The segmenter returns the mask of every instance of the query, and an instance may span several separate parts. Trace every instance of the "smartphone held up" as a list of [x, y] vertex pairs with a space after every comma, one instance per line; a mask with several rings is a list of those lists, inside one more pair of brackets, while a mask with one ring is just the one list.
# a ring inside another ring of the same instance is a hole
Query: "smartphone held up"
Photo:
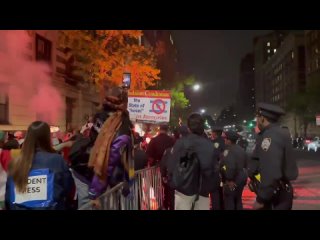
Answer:
[[131, 73], [126, 72], [124, 73], [123, 74], [123, 79], [122, 84], [123, 82], [123, 87], [130, 89], [131, 81]]

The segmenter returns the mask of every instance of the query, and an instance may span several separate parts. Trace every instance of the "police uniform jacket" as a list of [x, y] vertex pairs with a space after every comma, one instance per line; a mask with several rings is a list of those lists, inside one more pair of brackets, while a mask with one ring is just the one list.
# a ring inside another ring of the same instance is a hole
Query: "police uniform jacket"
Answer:
[[288, 181], [295, 180], [298, 175], [298, 170], [291, 143], [290, 135], [287, 129], [281, 127], [277, 124], [270, 124], [258, 134], [256, 145], [253, 154], [252, 159], [250, 162], [248, 171], [251, 178], [256, 174], [260, 173], [260, 183], [257, 192], [257, 201], [263, 203], [271, 201], [275, 189], [279, 183], [279, 181]]
[[224, 139], [220, 136], [216, 138], [217, 139], [212, 140], [213, 145], [215, 150], [216, 150], [220, 153], [223, 153], [225, 149], [225, 144]]
[[245, 181], [246, 179], [246, 174], [245, 170], [247, 161], [247, 155], [245, 151], [238, 145], [237, 144], [233, 144], [229, 146], [228, 146], [226, 150], [224, 152], [223, 157], [221, 163], [221, 173], [223, 177], [223, 179], [229, 181], [233, 181], [239, 184]]

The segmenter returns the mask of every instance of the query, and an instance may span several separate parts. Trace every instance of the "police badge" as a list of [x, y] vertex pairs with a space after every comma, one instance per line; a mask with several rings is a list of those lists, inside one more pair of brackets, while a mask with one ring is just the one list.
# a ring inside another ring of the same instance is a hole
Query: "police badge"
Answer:
[[271, 144], [271, 138], [264, 138], [261, 144], [261, 148], [265, 151], [269, 151], [268, 150]]

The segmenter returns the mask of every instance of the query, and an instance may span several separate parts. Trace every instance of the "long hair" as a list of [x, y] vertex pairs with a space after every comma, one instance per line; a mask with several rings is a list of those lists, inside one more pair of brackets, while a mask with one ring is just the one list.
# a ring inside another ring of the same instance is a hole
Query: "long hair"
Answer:
[[28, 128], [25, 140], [21, 151], [21, 155], [13, 162], [10, 172], [13, 178], [16, 187], [19, 192], [25, 192], [26, 190], [28, 178], [29, 173], [32, 166], [33, 161], [35, 153], [37, 150], [54, 153], [56, 151], [52, 148], [50, 132], [50, 128], [48, 124], [44, 122], [40, 121], [34, 121]]

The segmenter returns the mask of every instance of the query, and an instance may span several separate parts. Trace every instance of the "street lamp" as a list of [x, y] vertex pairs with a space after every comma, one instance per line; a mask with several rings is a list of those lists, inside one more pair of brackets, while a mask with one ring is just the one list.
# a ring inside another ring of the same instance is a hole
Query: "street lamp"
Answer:
[[247, 121], [245, 120], [243, 120], [244, 125]]
[[196, 91], [200, 90], [201, 87], [200, 84], [196, 84], [194, 85], [193, 86], [193, 90]]
[[200, 111], [203, 115], [206, 111], [205, 109], [201, 109]]

